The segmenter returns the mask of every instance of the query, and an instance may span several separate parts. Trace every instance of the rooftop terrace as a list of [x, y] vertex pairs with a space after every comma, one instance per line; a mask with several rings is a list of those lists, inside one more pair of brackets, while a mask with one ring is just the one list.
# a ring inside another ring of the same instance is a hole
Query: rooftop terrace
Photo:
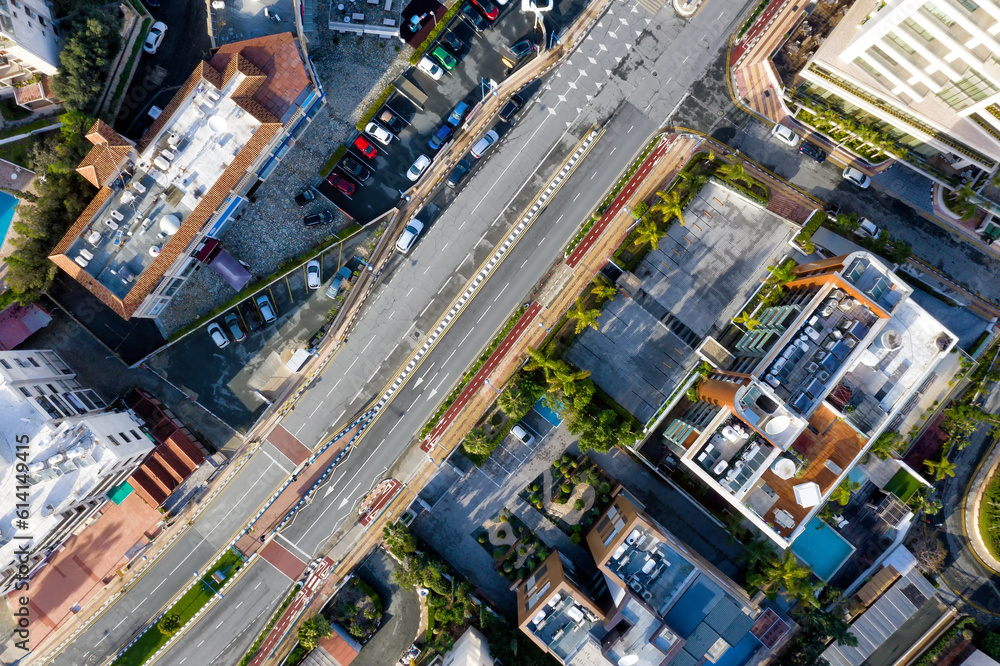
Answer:
[[621, 544], [611, 555], [605, 566], [661, 617], [695, 570], [694, 566], [669, 545], [661, 540], [655, 532], [637, 524]]
[[545, 606], [538, 611], [527, 626], [530, 631], [563, 660], [576, 651], [592, 629], [602, 633], [603, 625], [599, 617], [584, 606], [576, 602], [572, 596], [563, 591], [552, 596]]

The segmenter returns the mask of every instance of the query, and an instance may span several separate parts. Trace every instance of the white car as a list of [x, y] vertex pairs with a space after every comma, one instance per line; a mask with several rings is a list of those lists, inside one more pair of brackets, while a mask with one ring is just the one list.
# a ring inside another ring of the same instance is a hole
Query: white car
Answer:
[[499, 139], [498, 135], [492, 128], [471, 148], [470, 152], [472, 156], [478, 159]]
[[436, 81], [440, 80], [443, 76], [443, 69], [437, 65], [426, 56], [421, 58], [417, 65], [418, 69], [429, 76]]
[[421, 154], [415, 161], [406, 174], [408, 179], [413, 182], [416, 182], [431, 163], [431, 159], [425, 155]]
[[861, 236], [868, 236], [872, 238], [878, 238], [883, 231], [868, 218], [862, 218], [859, 222], [859, 226], [855, 233]]
[[223, 349], [230, 344], [230, 341], [219, 324], [213, 321], [207, 328], [208, 333], [213, 341], [219, 349]]
[[271, 323], [277, 319], [274, 308], [268, 296], [265, 294], [257, 297], [255, 300], [257, 307], [265, 323]]
[[781, 124], [776, 124], [772, 129], [771, 133], [773, 137], [791, 147], [796, 147], [800, 141], [800, 137], [791, 129]]
[[843, 173], [843, 179], [848, 181], [858, 186], [863, 189], [867, 189], [872, 181], [869, 176], [858, 169], [850, 166], [848, 166]]
[[405, 255], [409, 251], [424, 228], [424, 224], [414, 217], [406, 226], [396, 243], [396, 249]]
[[369, 122], [365, 128], [365, 133], [383, 145], [389, 145], [394, 136], [394, 135], [377, 123], [373, 122]]
[[319, 260], [314, 259], [308, 262], [306, 266], [306, 276], [308, 289], [313, 290], [319, 288], [321, 281], [321, 266]]
[[518, 423], [511, 429], [511, 434], [520, 441], [529, 446], [534, 442], [534, 436], [530, 433], [527, 430], [522, 424]]
[[166, 24], [158, 21], [154, 23], [147, 34], [143, 47], [143, 49], [146, 53], [155, 54], [161, 44], [167, 29]]

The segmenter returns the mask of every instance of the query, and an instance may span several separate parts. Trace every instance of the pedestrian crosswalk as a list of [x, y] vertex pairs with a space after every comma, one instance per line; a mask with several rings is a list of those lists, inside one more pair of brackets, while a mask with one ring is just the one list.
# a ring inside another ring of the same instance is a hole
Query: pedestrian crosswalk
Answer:
[[666, 4], [667, 0], [636, 0], [637, 5], [648, 11], [652, 14], [657, 14], [660, 10]]

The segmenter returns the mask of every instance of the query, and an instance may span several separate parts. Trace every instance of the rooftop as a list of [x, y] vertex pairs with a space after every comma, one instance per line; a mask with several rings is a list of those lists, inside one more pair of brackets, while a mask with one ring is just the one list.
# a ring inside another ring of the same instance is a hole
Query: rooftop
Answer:
[[555, 594], [546, 604], [545, 607], [538, 611], [527, 627], [532, 633], [555, 654], [564, 661], [575, 652], [592, 630], [602, 631], [603, 627], [601, 619], [588, 608], [579, 603], [568, 591]]
[[620, 584], [629, 588], [662, 617], [669, 606], [687, 582], [695, 568], [692, 564], [658, 536], [655, 532], [638, 523], [613, 553], [604, 566], [620, 580]]

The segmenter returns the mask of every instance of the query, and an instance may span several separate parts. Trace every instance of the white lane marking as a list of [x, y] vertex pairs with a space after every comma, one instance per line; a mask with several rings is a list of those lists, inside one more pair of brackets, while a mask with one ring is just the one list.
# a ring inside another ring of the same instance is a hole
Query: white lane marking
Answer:
[[337, 387], [342, 380], [343, 379], [341, 376], [326, 395], [328, 397]]
[[360, 357], [355, 357], [355, 358], [345, 372], [349, 372], [354, 365]]
[[120, 625], [126, 621], [127, 617], [121, 619], [118, 624], [115, 625], [115, 627], [113, 627], [113, 630], [117, 629]]
[[256, 590], [262, 583], [262, 581], [259, 581], [255, 587], [252, 589]]
[[450, 242], [446, 242], [444, 246], [441, 248], [440, 252], [443, 253], [450, 244]]
[[505, 283], [503, 287], [494, 300], [495, 303], [500, 297], [505, 290], [508, 285], [509, 287], [509, 283]]
[[292, 542], [286, 537], [282, 533], [278, 533], [276, 538], [280, 538], [283, 541], [288, 544], [304, 556], [305, 556], [307, 562], [312, 561], [312, 556], [311, 556]]
[[424, 314], [429, 308], [434, 301], [436, 299], [432, 298], [418, 316], [419, 317], [424, 315]]
[[439, 296], [442, 292], [450, 282], [453, 276], [449, 276], [447, 280], [441, 285], [441, 287], [437, 293]]
[[217, 629], [221, 627], [224, 624], [225, 620], [223, 619], [215, 628]]
[[449, 356], [445, 361], [443, 365], [447, 365], [447, 364], [455, 354], [457, 352], [457, 348], [452, 351], [452, 352]]
[[556, 224], [558, 224], [561, 219], [563, 219], [564, 215], [565, 214], [561, 214], [557, 219], [555, 223]]
[[462, 346], [472, 332], [471, 328], [470, 330], [459, 344], [459, 347]]
[[413, 290], [413, 287], [411, 287], [407, 292], [404, 298], [408, 297]]
[[525, 259], [525, 261], [521, 264], [520, 268], [525, 268], [523, 267], [527, 264], [528, 260], [529, 262], [530, 256], [529, 259]]
[[486, 315], [488, 312], [491, 306], [488, 306], [476, 323], [479, 324]]
[[629, 133], [634, 129], [634, 125], [632, 125], [627, 132], [628, 133]]
[[614, 147], [613, 147], [609, 154], [609, 157], [614, 153], [617, 148], [617, 146], [616, 146]]
[[575, 202], [579, 197], [581, 193], [579, 191], [574, 198], [573, 201]]
[[432, 265], [428, 265], [425, 269], [423, 273], [425, 276], [429, 270], [431, 266]]
[[373, 334], [373, 336], [371, 340], [365, 346], [361, 351], [362, 355], [365, 352], [372, 343], [377, 338], [378, 334], [376, 333], [377, 334]]
[[[291, 472], [284, 465], [269, 454], [266, 449], [261, 448], [261, 451], [264, 455], [283, 471], [287, 474]], [[315, 413], [315, 409], [313, 413]]]

